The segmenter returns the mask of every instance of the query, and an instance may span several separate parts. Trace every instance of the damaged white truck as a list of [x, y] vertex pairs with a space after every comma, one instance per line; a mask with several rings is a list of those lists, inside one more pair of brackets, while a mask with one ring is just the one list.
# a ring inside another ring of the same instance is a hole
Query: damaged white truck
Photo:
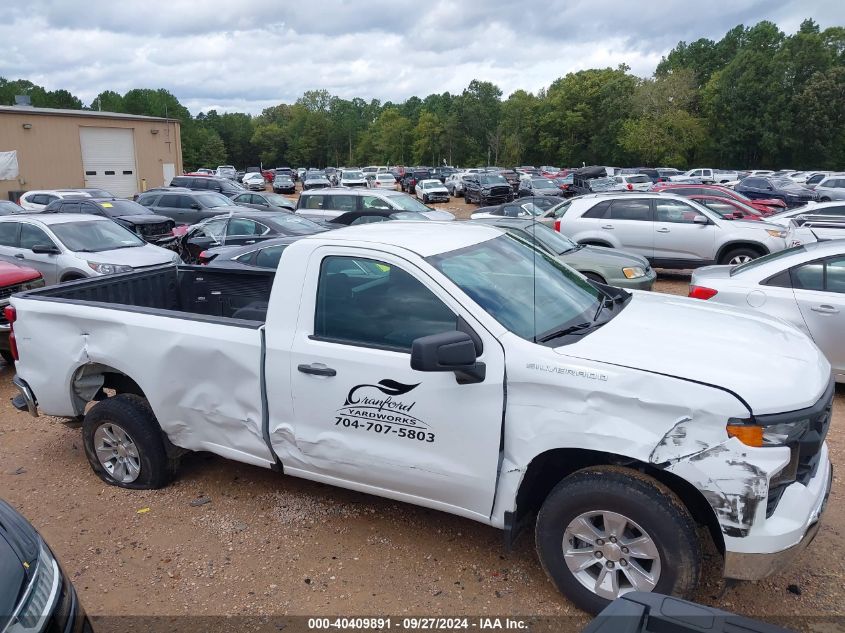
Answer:
[[724, 555], [725, 577], [756, 580], [787, 564], [816, 534], [833, 477], [825, 441], [833, 395], [830, 365], [808, 337], [779, 320], [672, 296], [621, 290], [594, 283], [523, 242], [492, 227], [457, 224], [389, 222], [335, 231], [298, 240], [284, 251], [277, 274], [263, 271], [164, 266], [30, 291], [13, 297], [7, 315], [13, 329], [18, 409], [81, 420], [86, 454], [94, 471], [107, 483], [128, 488], [155, 488], [169, 483], [184, 451], [204, 451], [293, 475], [453, 513], [502, 529], [509, 543], [523, 527], [534, 524], [539, 559], [554, 584], [578, 606], [593, 613], [621, 594], [637, 590], [688, 596], [699, 580], [702, 525]]

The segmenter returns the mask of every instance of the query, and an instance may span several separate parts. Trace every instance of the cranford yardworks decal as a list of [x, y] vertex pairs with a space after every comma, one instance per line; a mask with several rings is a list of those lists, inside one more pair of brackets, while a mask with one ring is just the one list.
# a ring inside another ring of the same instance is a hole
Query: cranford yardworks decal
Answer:
[[435, 434], [428, 430], [428, 424], [413, 415], [416, 401], [400, 397], [413, 391], [420, 383], [409, 385], [385, 378], [376, 384], [359, 384], [350, 389], [343, 406], [338, 409], [335, 418], [335, 425], [346, 429], [383, 434], [420, 442], [435, 442]]

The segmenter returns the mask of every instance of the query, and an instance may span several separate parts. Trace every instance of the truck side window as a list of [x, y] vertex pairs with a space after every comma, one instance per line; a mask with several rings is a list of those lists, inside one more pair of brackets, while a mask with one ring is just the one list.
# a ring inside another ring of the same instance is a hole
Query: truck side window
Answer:
[[410, 352], [412, 342], [417, 338], [457, 329], [457, 316], [421, 283], [408, 273], [393, 265], [362, 258], [331, 256], [323, 260], [318, 283], [314, 331], [315, 338], [362, 346]]

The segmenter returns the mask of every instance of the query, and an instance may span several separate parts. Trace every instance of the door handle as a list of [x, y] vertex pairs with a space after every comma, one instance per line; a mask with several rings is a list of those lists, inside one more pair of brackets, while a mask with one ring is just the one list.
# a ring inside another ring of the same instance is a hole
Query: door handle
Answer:
[[26, 259], [24, 255], [22, 254], [15, 254], [14, 257], [20, 259]]
[[660, 228], [656, 229], [657, 232], [664, 233], [669, 233], [671, 229], [663, 227], [665, 228]]
[[255, 243], [257, 241], [253, 240], [247, 240], [249, 241], [245, 241], [244, 244], [250, 245]]
[[823, 305], [816, 306], [810, 307], [813, 311], [824, 314], [838, 314], [839, 310], [832, 306], [823, 304]]
[[335, 376], [337, 372], [335, 369], [327, 367], [324, 365], [317, 363], [313, 363], [309, 365], [303, 364], [298, 365], [298, 371], [306, 374], [331, 377]]
[[600, 228], [610, 230], [614, 229], [614, 226], [612, 225], [604, 225]]

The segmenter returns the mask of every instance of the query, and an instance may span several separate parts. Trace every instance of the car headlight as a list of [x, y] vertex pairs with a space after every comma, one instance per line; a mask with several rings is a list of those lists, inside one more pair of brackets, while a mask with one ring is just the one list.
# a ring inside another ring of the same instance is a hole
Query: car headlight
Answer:
[[764, 426], [751, 424], [741, 420], [731, 420], [726, 427], [728, 436], [737, 438], [744, 444], [754, 447], [775, 446], [784, 446], [793, 443], [807, 431], [810, 420], [805, 418], [797, 420]]
[[637, 278], [645, 276], [645, 272], [643, 268], [639, 266], [635, 266], [633, 267], [627, 267], [622, 269], [624, 274], [626, 278], [631, 279]]
[[61, 583], [61, 576], [57, 562], [43, 541], [39, 542], [39, 553], [34, 573], [24, 595], [10, 621], [5, 633], [25, 633], [41, 631], [57, 600]]
[[91, 269], [99, 273], [104, 275], [127, 272], [130, 272], [134, 269], [130, 266], [93, 262], [89, 261], [88, 264]]
[[774, 237], [781, 238], [785, 238], [787, 234], [786, 230], [782, 229], [765, 229], [769, 236]]
[[20, 289], [22, 291], [30, 290], [42, 287], [46, 284], [42, 276], [38, 278], [21, 284]]

